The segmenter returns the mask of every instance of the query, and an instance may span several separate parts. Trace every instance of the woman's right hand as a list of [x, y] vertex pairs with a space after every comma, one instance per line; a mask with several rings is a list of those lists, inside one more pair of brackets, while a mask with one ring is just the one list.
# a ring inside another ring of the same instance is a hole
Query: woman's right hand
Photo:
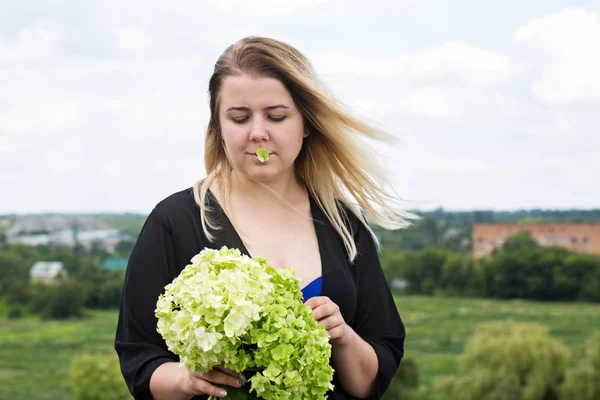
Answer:
[[220, 384], [238, 388], [242, 387], [246, 383], [246, 379], [243, 374], [234, 371], [221, 366], [217, 366], [207, 373], [201, 374], [188, 370], [183, 378], [182, 387], [183, 391], [192, 395], [209, 395], [217, 397], [223, 397], [227, 396], [227, 391], [215, 385]]

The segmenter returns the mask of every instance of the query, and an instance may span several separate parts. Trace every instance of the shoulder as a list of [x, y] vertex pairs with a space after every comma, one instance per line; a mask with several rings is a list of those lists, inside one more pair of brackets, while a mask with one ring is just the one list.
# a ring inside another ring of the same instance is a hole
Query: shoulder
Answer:
[[190, 187], [171, 194], [161, 200], [156, 204], [155, 209], [158, 212], [168, 213], [185, 207], [195, 206], [195, 203], [193, 195], [193, 189]]
[[167, 227], [177, 226], [179, 222], [199, 213], [199, 209], [194, 199], [193, 193], [193, 189], [190, 187], [171, 194], [159, 201], [153, 209], [150, 215], [159, 220], [163, 226], [169, 226]]

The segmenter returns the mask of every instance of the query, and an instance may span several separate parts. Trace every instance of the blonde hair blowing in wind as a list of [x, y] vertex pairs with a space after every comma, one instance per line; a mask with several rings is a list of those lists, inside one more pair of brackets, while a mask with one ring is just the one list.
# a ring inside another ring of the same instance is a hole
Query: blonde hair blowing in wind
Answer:
[[304, 184], [343, 240], [350, 259], [355, 260], [357, 249], [341, 203], [350, 209], [367, 227], [377, 243], [377, 238], [367, 224], [367, 220], [388, 229], [398, 229], [408, 226], [407, 220], [419, 217], [399, 209], [400, 198], [392, 191], [386, 191], [387, 182], [374, 152], [366, 150], [366, 143], [360, 139], [370, 139], [391, 143], [395, 142], [394, 136], [362, 121], [346, 110], [322, 84], [308, 59], [292, 46], [274, 39], [259, 37], [247, 37], [228, 47], [218, 60], [209, 82], [210, 119], [205, 138], [205, 168], [208, 176], [194, 184], [194, 198], [200, 209], [202, 225], [207, 238], [214, 239], [211, 230], [220, 228], [207, 214], [206, 197], [210, 186], [215, 179], [219, 178], [223, 210], [230, 216], [231, 167], [220, 135], [219, 112], [219, 91], [226, 76], [244, 75], [275, 78], [283, 83], [303, 116], [305, 129], [309, 133], [295, 163], [295, 173], [300, 182]]

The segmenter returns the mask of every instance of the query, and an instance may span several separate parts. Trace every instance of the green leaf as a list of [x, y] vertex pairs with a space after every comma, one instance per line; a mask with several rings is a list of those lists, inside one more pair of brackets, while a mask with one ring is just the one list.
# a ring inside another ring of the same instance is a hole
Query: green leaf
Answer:
[[268, 161], [269, 157], [269, 155], [268, 151], [262, 148], [258, 148], [260, 149], [257, 149], [256, 153], [259, 159], [259, 161], [263, 162]]

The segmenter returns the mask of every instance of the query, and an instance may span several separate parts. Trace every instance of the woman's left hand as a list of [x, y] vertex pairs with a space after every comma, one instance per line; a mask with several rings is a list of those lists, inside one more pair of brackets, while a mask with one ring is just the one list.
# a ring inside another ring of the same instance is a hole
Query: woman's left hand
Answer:
[[348, 333], [349, 330], [340, 312], [339, 306], [332, 301], [329, 297], [323, 296], [309, 298], [310, 299], [304, 303], [311, 308], [314, 316], [318, 323], [322, 324], [328, 332], [331, 345], [336, 345], [343, 344], [349, 336]]

